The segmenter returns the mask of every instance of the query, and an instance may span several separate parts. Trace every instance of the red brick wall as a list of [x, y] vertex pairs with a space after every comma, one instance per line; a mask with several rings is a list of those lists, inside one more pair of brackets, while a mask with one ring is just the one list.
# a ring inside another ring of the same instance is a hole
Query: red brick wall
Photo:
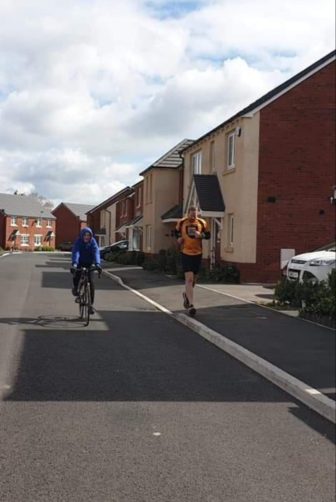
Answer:
[[[34, 234], [42, 235], [42, 241], [41, 246], [45, 246], [55, 248], [55, 237], [52, 237], [51, 240], [46, 240], [48, 232], [56, 233], [56, 224], [55, 220], [51, 220], [51, 226], [47, 228], [47, 219], [42, 219], [41, 227], [36, 227], [36, 218], [28, 218], [28, 226], [23, 226], [23, 217], [17, 217], [17, 227], [11, 226], [11, 217], [6, 216], [5, 218], [2, 218], [3, 235], [2, 242], [2, 247], [9, 249], [15, 249], [23, 251], [33, 251], [36, 247], [34, 244]], [[21, 246], [21, 238], [19, 235], [14, 242], [12, 238], [14, 230], [18, 230], [19, 234], [28, 234], [29, 238], [29, 242], [28, 246]], [[0, 227], [1, 225], [1, 219], [0, 221]]]
[[[244, 265], [246, 280], [273, 281], [280, 276], [280, 248], [293, 248], [298, 253], [313, 250], [335, 240], [335, 207], [330, 204], [329, 198], [332, 192], [332, 186], [336, 184], [335, 175], [335, 63], [332, 63], [279, 98], [260, 112], [260, 146], [257, 233], [257, 267]], [[276, 197], [276, 203], [267, 202], [268, 197]]]
[[[143, 199], [144, 195], [143, 190], [143, 183], [142, 183], [135, 188], [134, 201], [134, 218], [143, 214]], [[138, 201], [140, 200], [140, 206], [138, 202]]]
[[61, 204], [61, 205], [52, 212], [57, 217], [56, 224], [56, 247], [58, 247], [61, 243], [70, 241], [74, 242], [78, 236], [80, 232], [81, 227], [81, 223], [78, 217], [73, 214], [65, 205]]
[[[134, 196], [130, 198], [125, 198], [117, 202], [116, 211], [116, 226], [117, 228], [129, 222], [133, 219], [134, 215]], [[122, 209], [124, 201], [126, 201], [126, 211], [123, 215], [122, 210]]]

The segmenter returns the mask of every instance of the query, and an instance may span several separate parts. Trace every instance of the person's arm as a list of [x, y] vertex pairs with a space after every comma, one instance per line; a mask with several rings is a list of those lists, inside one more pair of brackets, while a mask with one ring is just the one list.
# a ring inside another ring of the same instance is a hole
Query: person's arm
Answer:
[[175, 231], [175, 236], [179, 245], [181, 246], [183, 244], [184, 240], [182, 237], [181, 228], [181, 221], [179, 221], [176, 226]]
[[200, 232], [197, 231], [195, 234], [196, 238], [208, 240], [210, 239], [211, 235], [210, 231], [209, 231], [207, 226], [207, 222], [205, 220], [201, 222], [202, 224], [202, 231]]
[[96, 240], [93, 237], [92, 242], [93, 249], [92, 249], [94, 257], [94, 261], [95, 265], [99, 265], [100, 267], [101, 262], [100, 253], [98, 245]]
[[74, 244], [72, 250], [72, 265], [74, 265], [78, 266], [80, 257], [80, 247], [79, 249], [80, 242], [78, 239]]

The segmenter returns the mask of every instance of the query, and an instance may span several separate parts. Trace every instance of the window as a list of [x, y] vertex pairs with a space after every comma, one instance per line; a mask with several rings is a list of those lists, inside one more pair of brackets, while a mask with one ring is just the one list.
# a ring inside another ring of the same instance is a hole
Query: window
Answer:
[[41, 227], [42, 225], [42, 220], [41, 218], [37, 218], [36, 221], [36, 227]]
[[234, 239], [234, 216], [233, 214], [229, 214], [228, 217], [228, 245], [231, 249], [233, 247]]
[[146, 228], [146, 242], [147, 250], [151, 250], [152, 246], [152, 229], [151, 225], [147, 225]]
[[34, 235], [34, 246], [41, 246], [42, 244], [42, 235]]
[[215, 155], [214, 149], [215, 145], [215, 141], [211, 141], [210, 144], [209, 162], [210, 166], [210, 171], [213, 172], [215, 171]]
[[231, 169], [235, 167], [235, 132], [231, 133], [227, 136], [227, 169]]
[[29, 235], [27, 234], [21, 234], [21, 246], [29, 246]]
[[47, 228], [52, 228], [52, 222], [49, 218], [47, 221]]
[[200, 151], [192, 155], [192, 162], [191, 160], [192, 168], [192, 173], [195, 174], [201, 174], [202, 170], [202, 152]]
[[22, 222], [22, 226], [24, 227], [28, 227], [29, 221], [27, 217], [23, 217]]
[[16, 216], [12, 216], [11, 219], [11, 226], [17, 226], [17, 218]]

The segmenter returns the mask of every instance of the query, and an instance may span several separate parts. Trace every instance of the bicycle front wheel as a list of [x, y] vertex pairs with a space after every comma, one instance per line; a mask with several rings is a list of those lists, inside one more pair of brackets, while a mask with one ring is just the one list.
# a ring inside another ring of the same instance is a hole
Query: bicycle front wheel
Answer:
[[91, 293], [90, 284], [89, 281], [86, 285], [85, 292], [85, 299], [84, 308], [83, 317], [85, 324], [85, 326], [88, 326], [90, 321], [91, 301]]

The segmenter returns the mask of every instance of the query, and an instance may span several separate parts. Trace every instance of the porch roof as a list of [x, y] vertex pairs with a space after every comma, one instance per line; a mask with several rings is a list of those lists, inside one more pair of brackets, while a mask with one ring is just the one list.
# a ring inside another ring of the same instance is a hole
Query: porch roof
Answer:
[[142, 227], [143, 225], [143, 216], [141, 215], [139, 215], [126, 225], [126, 228], [137, 227]]
[[211, 212], [215, 216], [219, 216], [222, 212], [224, 216], [225, 209], [225, 205], [219, 182], [217, 175], [194, 175], [194, 183], [197, 196], [201, 212], [205, 216], [212, 216]]
[[165, 213], [161, 216], [162, 221], [165, 222], [177, 221], [178, 220], [183, 217], [183, 210], [182, 205], [176, 205], [170, 209]]

